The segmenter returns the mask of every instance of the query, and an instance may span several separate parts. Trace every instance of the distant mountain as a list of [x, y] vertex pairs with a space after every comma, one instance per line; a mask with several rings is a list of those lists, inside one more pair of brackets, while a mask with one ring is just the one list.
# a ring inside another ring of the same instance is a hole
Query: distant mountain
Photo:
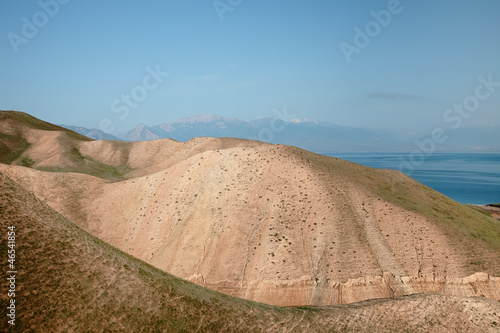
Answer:
[[[227, 118], [217, 115], [199, 115], [153, 126], [140, 124], [130, 131], [118, 136], [113, 136], [96, 129], [88, 129], [83, 127], [69, 126], [65, 127], [85, 136], [99, 140], [148, 141], [169, 138], [182, 142], [188, 141], [196, 137], [230, 137], [290, 145], [317, 152], [367, 152], [410, 151], [420, 149], [417, 142], [428, 140], [429, 136], [420, 137], [405, 135], [398, 136], [382, 130], [375, 130], [336, 125], [330, 122], [307, 119], [291, 118], [285, 119], [269, 117], [246, 121], [233, 118]], [[436, 144], [436, 151], [500, 151], [500, 126], [490, 126], [468, 126], [454, 130], [449, 128], [446, 132], [446, 142]]]
[[271, 143], [277, 143], [296, 146], [302, 148], [315, 151], [350, 151], [348, 152], [402, 150], [409, 144], [398, 142], [395, 138], [384, 132], [336, 125], [329, 122], [294, 118], [288, 119], [270, 118], [259, 118], [249, 122], [232, 118], [226, 118], [216, 115], [201, 115], [188, 118], [182, 118], [177, 121], [154, 126], [140, 125], [120, 137], [124, 141], [143, 141], [169, 138], [184, 142], [196, 137], [230, 137], [263, 141]]
[[444, 144], [451, 150], [474, 151], [487, 151], [500, 152], [500, 125], [492, 125], [488, 126], [472, 126], [462, 127], [458, 129], [448, 131], [448, 139]]
[[60, 125], [60, 126], [68, 129], [92, 139], [97, 140], [121, 140], [115, 136], [106, 133], [98, 129], [89, 129], [84, 127], [78, 126], [72, 126]]
[[388, 151], [402, 150], [406, 145], [388, 133], [380, 131], [337, 125], [330, 122], [296, 118], [288, 119], [266, 118], [261, 118], [251, 121], [253, 125], [260, 129], [258, 139], [264, 141], [275, 143], [281, 143], [289, 145], [297, 146], [301, 148], [318, 152], [345, 151], [351, 152]]
[[140, 124], [132, 130], [128, 132], [121, 136], [122, 139], [126, 141], [149, 141], [156, 140], [164, 138], [168, 138], [166, 137], [162, 130], [159, 130], [153, 127], [149, 127], [144, 124]]
[[164, 131], [168, 137], [180, 141], [187, 141], [195, 137], [205, 136], [212, 137], [231, 137], [247, 139], [259, 131], [255, 126], [247, 122], [233, 118], [226, 118], [216, 115], [201, 115], [188, 118], [182, 118], [175, 122], [167, 123], [156, 127]]
[[175, 122], [166, 123], [150, 127], [144, 124], [141, 124], [121, 137], [123, 139], [127, 141], [142, 141], [155, 140], [165, 138], [170, 138], [179, 141], [187, 141], [196, 137], [223, 137], [248, 138], [255, 136], [257, 139], [258, 128], [247, 122], [241, 120], [230, 118], [226, 118], [216, 115], [201, 115], [188, 118], [182, 118]]

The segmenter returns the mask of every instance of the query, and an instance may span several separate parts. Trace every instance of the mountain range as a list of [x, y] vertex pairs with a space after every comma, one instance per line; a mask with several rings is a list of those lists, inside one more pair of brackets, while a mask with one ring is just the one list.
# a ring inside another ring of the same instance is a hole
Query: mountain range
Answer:
[[[196, 137], [231, 137], [290, 145], [317, 152], [388, 152], [411, 151], [418, 148], [415, 142], [418, 136], [396, 134], [383, 130], [375, 130], [336, 125], [330, 122], [313, 120], [309, 119], [268, 117], [247, 121], [215, 115], [200, 115], [187, 118], [182, 118], [176, 121], [153, 126], [142, 124], [137, 125], [134, 129], [120, 135], [113, 136], [98, 129], [91, 129], [75, 126], [64, 126], [81, 134], [97, 140], [147, 141], [168, 138], [183, 142], [188, 141]], [[470, 126], [457, 129], [451, 129], [446, 132], [447, 140], [436, 147], [439, 151], [500, 151], [500, 126]]]

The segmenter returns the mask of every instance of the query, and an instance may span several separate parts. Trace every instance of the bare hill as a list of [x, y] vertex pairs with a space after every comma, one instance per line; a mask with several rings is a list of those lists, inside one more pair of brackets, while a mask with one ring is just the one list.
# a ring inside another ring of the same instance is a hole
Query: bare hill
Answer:
[[14, 111], [0, 111], [0, 162], [8, 164], [30, 167], [41, 170], [86, 173], [114, 180], [124, 179], [122, 175], [123, 170], [96, 161], [82, 155], [78, 148], [81, 143], [89, 142], [93, 140], [68, 129], [42, 121], [26, 113]]
[[153, 142], [129, 142], [102, 140], [96, 141], [65, 128], [45, 122], [23, 112], [11, 111], [0, 111], [0, 163], [24, 166], [43, 171], [58, 172], [84, 173], [111, 181], [117, 181], [158, 172], [184, 159], [207, 149], [222, 149], [229, 145], [234, 146], [241, 145], [248, 146], [263, 144], [254, 141], [229, 139], [225, 138], [217, 139], [196, 139], [192, 140], [188, 143], [182, 143], [169, 139], [158, 140]]
[[23, 158], [22, 155], [30, 146], [37, 143], [37, 137], [35, 133], [42, 132], [45, 134], [48, 132], [57, 132], [63, 133], [69, 138], [87, 142], [89, 139], [76, 133], [67, 130], [61, 127], [45, 122], [25, 113], [13, 111], [0, 111], [0, 162], [9, 164], [12, 163], [23, 165], [28, 165], [32, 163], [26, 158]]
[[[431, 291], [452, 295], [485, 296], [500, 301], [500, 222], [455, 202], [396, 171], [377, 170], [287, 146], [226, 138], [197, 138], [185, 143], [167, 139], [148, 142], [92, 141], [62, 140], [61, 147], [73, 145], [82, 157], [81, 162], [90, 161], [121, 170], [119, 183], [113, 175], [97, 172], [95, 177], [84, 173], [76, 174], [67, 171], [81, 170], [77, 163], [59, 168], [66, 173], [49, 173], [4, 164], [1, 169], [56, 210], [99, 238], [163, 270], [201, 285], [235, 296], [277, 305], [324, 305], [350, 303], [373, 298], [393, 297]], [[50, 146], [41, 139], [24, 153], [34, 161], [34, 167], [46, 162]], [[64, 153], [51, 153], [51, 161], [65, 160]], [[50, 139], [53, 132], [37, 133]]]
[[[42, 332], [188, 332], [332, 332], [355, 331], [383, 332], [407, 330], [413, 332], [494, 332], [500, 325], [500, 303], [484, 298], [470, 298], [428, 294], [389, 300], [368, 301], [353, 305], [322, 308], [280, 308], [234, 298], [208, 290], [165, 273], [125, 253], [89, 234], [58, 213], [0, 171], [0, 225], [3, 230], [15, 225], [16, 239], [16, 308], [15, 326], [9, 325], [5, 317], [0, 322], [0, 330], [7, 332], [33, 331]], [[0, 250], [3, 269], [7, 271], [7, 244], [3, 237]], [[7, 283], [2, 283], [0, 302], [3, 309], [7, 308]]]

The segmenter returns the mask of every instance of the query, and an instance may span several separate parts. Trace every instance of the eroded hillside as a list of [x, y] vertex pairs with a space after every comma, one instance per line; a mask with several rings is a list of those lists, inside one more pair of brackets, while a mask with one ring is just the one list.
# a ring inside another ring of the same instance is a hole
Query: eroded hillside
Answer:
[[[0, 321], [0, 329], [4, 332], [35, 331], [58, 332], [106, 332], [110, 331], [131, 332], [300, 332], [310, 331], [322, 332], [362, 331], [383, 332], [405, 329], [414, 332], [494, 332], [500, 325], [500, 303], [484, 298], [459, 297], [430, 294], [402, 298], [371, 301], [341, 307], [315, 308], [280, 308], [234, 298], [211, 291], [169, 275], [111, 246], [86, 232], [0, 172], [0, 225], [3, 230], [15, 225], [16, 237], [16, 263], [17, 274], [15, 326], [9, 325], [6, 319]], [[2, 237], [1, 248], [2, 267], [7, 271], [7, 243]], [[2, 308], [8, 307], [7, 284], [3, 282], [0, 300]]]
[[[315, 154], [292, 147], [225, 138], [198, 138], [185, 143], [168, 140], [131, 143], [107, 141], [75, 141], [76, 148], [85, 159], [124, 170], [122, 182], [99, 173], [97, 177], [82, 173], [49, 173], [22, 167], [2, 165], [1, 169], [56, 210], [99, 238], [163, 270], [201, 285], [235, 296], [277, 305], [325, 305], [349, 303], [374, 298], [391, 297], [433, 291], [453, 295], [486, 296], [500, 301], [500, 226], [499, 222], [455, 202], [395, 171], [370, 169], [348, 162]], [[36, 152], [44, 150], [37, 145], [24, 152], [38, 165]]]

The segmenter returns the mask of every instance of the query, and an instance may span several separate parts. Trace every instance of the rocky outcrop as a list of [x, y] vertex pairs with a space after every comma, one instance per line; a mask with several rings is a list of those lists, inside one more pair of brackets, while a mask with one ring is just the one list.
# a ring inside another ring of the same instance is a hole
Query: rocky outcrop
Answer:
[[348, 304], [363, 301], [368, 299], [391, 298], [431, 292], [454, 296], [473, 296], [484, 297], [500, 301], [500, 278], [491, 276], [485, 273], [478, 273], [462, 278], [454, 278], [448, 279], [440, 277], [433, 278], [419, 277], [400, 277], [387, 273], [381, 276], [351, 279], [344, 283], [340, 283], [332, 281], [316, 281], [306, 277], [298, 280], [288, 281], [257, 281], [241, 286], [228, 281], [217, 284], [207, 284], [203, 282], [203, 278], [192, 276], [188, 280], [215, 290], [238, 297], [279, 306], [295, 306], [307, 304], [317, 306]]

